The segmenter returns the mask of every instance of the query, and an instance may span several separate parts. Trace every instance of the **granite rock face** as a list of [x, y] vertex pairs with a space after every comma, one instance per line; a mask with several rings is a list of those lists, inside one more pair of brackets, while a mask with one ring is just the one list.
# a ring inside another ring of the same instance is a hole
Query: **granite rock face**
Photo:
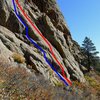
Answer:
[[[68, 78], [70, 78], [72, 80], [77, 80], [81, 82], [85, 82], [84, 76], [81, 70], [80, 71], [81, 64], [81, 60], [83, 57], [80, 51], [80, 48], [78, 44], [71, 38], [71, 34], [64, 20], [64, 18], [59, 9], [55, 0], [19, 0], [19, 2], [27, 14], [32, 20], [43, 34], [43, 35], [51, 44], [53, 48], [53, 50], [57, 58], [63, 66], [65, 70], [65, 72]], [[15, 15], [14, 10], [12, 3], [12, 0], [0, 0], [0, 56], [3, 56], [11, 66], [20, 66], [24, 67], [31, 73], [39, 73], [44, 76], [44, 78], [51, 81], [51, 83], [60, 81], [58, 77], [53, 72], [48, 65], [45, 60], [42, 53], [32, 44], [29, 41], [26, 37], [25, 34], [25, 29], [21, 23], [20, 23]], [[19, 13], [20, 15], [27, 24], [29, 28], [29, 33], [30, 37], [34, 39], [38, 45], [42, 47], [46, 53], [49, 60], [54, 66], [58, 66], [54, 59], [53, 59], [49, 49], [47, 45], [43, 40], [27, 22], [25, 18], [21, 13], [19, 10]], [[25, 60], [24, 63], [23, 61], [19, 63], [13, 56], [16, 53], [26, 59]]]

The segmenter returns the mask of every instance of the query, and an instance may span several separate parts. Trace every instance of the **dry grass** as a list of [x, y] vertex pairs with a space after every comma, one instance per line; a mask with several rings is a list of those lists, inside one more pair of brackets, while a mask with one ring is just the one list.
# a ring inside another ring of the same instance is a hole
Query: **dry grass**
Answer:
[[[1, 93], [0, 98], [2, 100], [8, 99], [13, 100], [26, 100], [24, 99], [29, 100], [51, 100], [52, 96], [52, 93], [51, 92], [52, 90], [53, 89], [49, 88], [49, 84], [47, 88], [47, 84], [46, 84], [47, 82], [42, 78], [44, 77], [38, 78], [38, 77], [37, 75], [37, 79], [32, 75], [26, 71], [26, 69], [18, 67], [14, 68], [15, 67], [6, 67], [6, 69], [5, 69], [2, 67], [0, 67], [0, 95]], [[42, 81], [42, 82], [39, 81], [43, 80]], [[51, 91], [49, 91], [50, 89]]]
[[73, 81], [73, 85], [74, 87], [78, 87], [79, 89], [83, 89], [87, 86], [83, 83], [81, 83], [77, 81]]
[[17, 53], [13, 53], [12, 58], [13, 56], [14, 61], [20, 63], [24, 63], [25, 61], [25, 57], [24, 59], [23, 55]]
[[[99, 91], [100, 93], [100, 81], [99, 83], [100, 79], [99, 81], [89, 76], [85, 76], [86, 79], [91, 87], [95, 89], [95, 91]], [[99, 76], [98, 75], [98, 77], [99, 77]]]

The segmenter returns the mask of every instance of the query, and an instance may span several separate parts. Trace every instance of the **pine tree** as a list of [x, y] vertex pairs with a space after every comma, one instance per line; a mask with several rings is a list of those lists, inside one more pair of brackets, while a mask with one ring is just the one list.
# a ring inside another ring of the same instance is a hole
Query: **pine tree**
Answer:
[[88, 69], [89, 72], [91, 68], [91, 66], [95, 66], [97, 63], [98, 58], [97, 54], [100, 53], [96, 51], [96, 48], [92, 42], [93, 41], [89, 39], [91, 38], [86, 37], [85, 38], [82, 45], [82, 51], [85, 56], [84, 63], [84, 64]]

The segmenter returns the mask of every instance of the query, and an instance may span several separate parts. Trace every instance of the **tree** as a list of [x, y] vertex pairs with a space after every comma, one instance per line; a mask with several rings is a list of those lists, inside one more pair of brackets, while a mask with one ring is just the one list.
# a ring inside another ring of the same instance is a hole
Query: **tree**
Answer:
[[82, 48], [82, 52], [85, 56], [84, 61], [83, 59], [84, 62], [84, 64], [88, 69], [89, 72], [91, 68], [91, 66], [96, 66], [97, 62], [99, 58], [99, 57], [96, 55], [100, 52], [96, 51], [96, 48], [92, 42], [93, 41], [89, 39], [91, 38], [85, 37], [84, 41], [83, 42], [81, 50]]

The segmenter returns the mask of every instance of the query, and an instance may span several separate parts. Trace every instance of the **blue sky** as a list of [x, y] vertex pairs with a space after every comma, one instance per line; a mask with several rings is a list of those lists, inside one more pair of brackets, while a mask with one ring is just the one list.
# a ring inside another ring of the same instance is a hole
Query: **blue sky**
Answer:
[[[97, 50], [98, 51], [100, 52], [100, 0], [57, 0], [59, 6], [61, 11], [62, 11], [63, 14], [66, 22], [70, 30], [72, 36], [74, 40], [76, 40], [81, 46], [83, 39], [84, 41], [85, 36], [89, 37], [95, 45]], [[99, 57], [100, 55], [100, 54], [99, 52]]]

